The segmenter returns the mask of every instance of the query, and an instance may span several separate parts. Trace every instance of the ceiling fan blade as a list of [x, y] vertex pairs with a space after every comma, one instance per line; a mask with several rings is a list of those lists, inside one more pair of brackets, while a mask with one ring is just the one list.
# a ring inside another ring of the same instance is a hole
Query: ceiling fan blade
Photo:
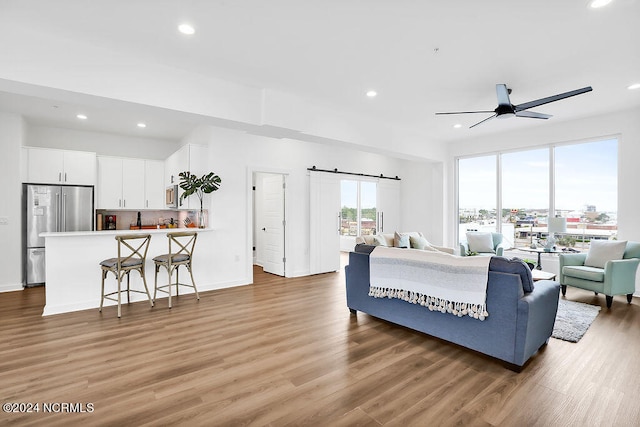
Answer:
[[469, 129], [470, 129], [483, 123], [487, 121], [496, 117], [498, 115], [496, 114], [493, 115], [469, 127]]
[[551, 117], [552, 117], [552, 115], [541, 113], [534, 112], [530, 111], [519, 111], [514, 114], [518, 117], [532, 118], [539, 119], [547, 119]]
[[508, 89], [506, 85], [504, 84], [496, 84], [496, 92], [498, 101], [498, 105], [504, 105], [511, 106], [511, 102], [510, 102]]
[[437, 115], [441, 115], [460, 114], [466, 114], [485, 113], [492, 113], [495, 111], [491, 110], [486, 110], [488, 111], [474, 111], [454, 112], [438, 112], [434, 113]]
[[545, 104], [563, 99], [581, 94], [591, 91], [593, 90], [590, 86], [579, 89], [563, 93], [540, 99], [521, 104], [514, 106], [516, 112], [539, 106]]

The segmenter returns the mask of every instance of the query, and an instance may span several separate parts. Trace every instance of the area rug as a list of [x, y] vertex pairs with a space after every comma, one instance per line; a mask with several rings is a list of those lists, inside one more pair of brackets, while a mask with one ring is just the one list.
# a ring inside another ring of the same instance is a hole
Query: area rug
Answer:
[[578, 342], [586, 332], [589, 327], [596, 317], [601, 309], [601, 307], [588, 304], [560, 299], [553, 332], [551, 337], [571, 342]]

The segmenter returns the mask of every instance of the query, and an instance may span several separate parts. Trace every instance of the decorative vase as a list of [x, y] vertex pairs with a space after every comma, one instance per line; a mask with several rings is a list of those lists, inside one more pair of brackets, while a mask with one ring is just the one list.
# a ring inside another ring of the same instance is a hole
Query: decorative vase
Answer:
[[198, 212], [197, 218], [198, 224], [198, 228], [202, 228], [202, 229], [206, 228], [206, 215], [203, 209]]

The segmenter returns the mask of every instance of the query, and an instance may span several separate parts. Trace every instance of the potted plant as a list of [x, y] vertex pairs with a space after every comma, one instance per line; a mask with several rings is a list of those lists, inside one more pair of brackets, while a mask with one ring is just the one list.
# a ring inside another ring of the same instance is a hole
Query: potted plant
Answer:
[[189, 171], [179, 173], [180, 181], [179, 187], [185, 191], [180, 196], [180, 202], [193, 194], [197, 195], [200, 201], [200, 209], [198, 219], [198, 228], [205, 228], [205, 222], [203, 206], [203, 200], [204, 194], [208, 194], [218, 190], [221, 184], [221, 178], [212, 172], [206, 174], [199, 178], [195, 175], [190, 173]]

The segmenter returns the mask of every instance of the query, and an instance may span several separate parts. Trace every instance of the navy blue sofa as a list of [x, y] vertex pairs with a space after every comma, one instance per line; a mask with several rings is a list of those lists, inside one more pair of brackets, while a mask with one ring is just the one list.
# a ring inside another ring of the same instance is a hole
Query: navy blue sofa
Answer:
[[519, 371], [524, 365], [550, 338], [553, 330], [558, 304], [560, 286], [558, 282], [545, 280], [538, 281], [533, 284], [530, 270], [522, 261], [493, 256], [490, 263], [486, 299], [489, 316], [483, 321], [466, 316], [461, 317], [429, 310], [425, 307], [396, 299], [369, 297], [369, 252], [374, 248], [359, 244], [355, 252], [349, 252], [349, 263], [346, 267], [346, 294], [348, 307], [353, 314], [360, 311], [381, 319], [428, 334], [482, 353], [504, 361], [511, 370]]

